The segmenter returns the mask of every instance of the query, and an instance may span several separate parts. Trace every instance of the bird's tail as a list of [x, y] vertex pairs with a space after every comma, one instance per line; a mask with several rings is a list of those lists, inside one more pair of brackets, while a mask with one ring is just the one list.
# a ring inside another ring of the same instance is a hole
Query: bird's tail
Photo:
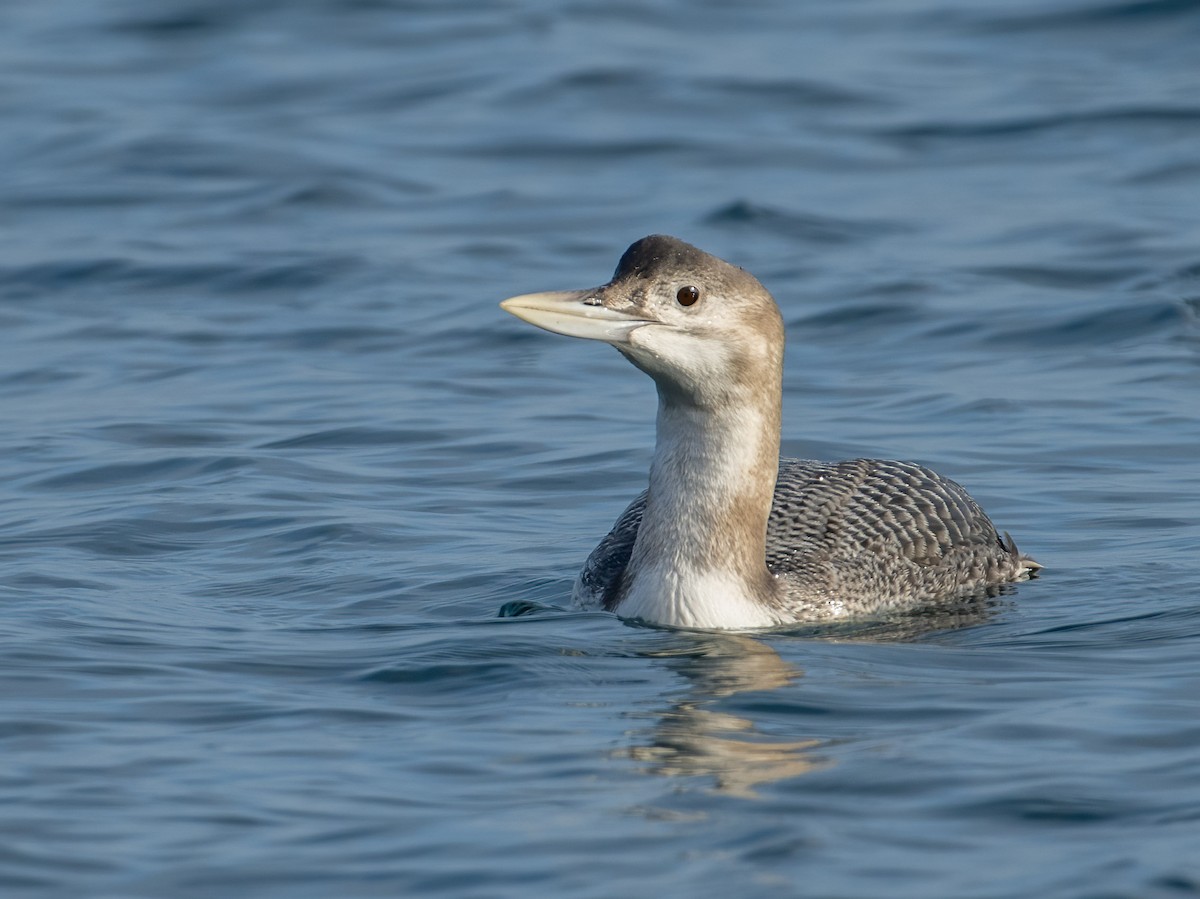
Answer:
[[1037, 577], [1039, 572], [1044, 566], [1032, 558], [1022, 553], [1009, 533], [1005, 531], [1000, 540], [1000, 545], [1013, 559], [1018, 568], [1017, 576], [1020, 578]]

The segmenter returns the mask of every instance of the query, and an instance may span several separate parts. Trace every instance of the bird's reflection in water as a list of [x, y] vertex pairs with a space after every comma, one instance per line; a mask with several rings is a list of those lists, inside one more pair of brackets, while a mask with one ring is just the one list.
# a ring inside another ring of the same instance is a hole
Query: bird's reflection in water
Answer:
[[[803, 775], [834, 763], [819, 751], [829, 741], [811, 737], [783, 740], [760, 733], [753, 720], [711, 708], [725, 698], [744, 693], [773, 691], [793, 685], [803, 677], [803, 670], [785, 660], [761, 638], [735, 634], [683, 632], [670, 632], [669, 644], [641, 653], [648, 658], [660, 659], [688, 682], [688, 690], [666, 710], [655, 713], [653, 726], [631, 732], [635, 743], [620, 753], [643, 764], [645, 772], [668, 777], [709, 777], [719, 793], [753, 799], [759, 786]], [[917, 639], [939, 631], [955, 630], [980, 623], [995, 614], [994, 598], [981, 596], [951, 607], [903, 615], [887, 621], [816, 627], [778, 635], [778, 639], [801, 638], [840, 642], [896, 642]]]
[[821, 741], [810, 739], [780, 741], [759, 733], [750, 719], [707, 708], [717, 700], [739, 693], [776, 690], [802, 677], [804, 672], [782, 659], [776, 651], [756, 638], [737, 635], [686, 634], [682, 643], [644, 653], [651, 658], [660, 658], [689, 681], [691, 689], [668, 710], [656, 715], [656, 725], [634, 736], [649, 735], [649, 741], [628, 747], [623, 753], [645, 765], [646, 772], [666, 776], [706, 776], [714, 779], [717, 792], [752, 798], [758, 785], [798, 776], [826, 764], [811, 753]]

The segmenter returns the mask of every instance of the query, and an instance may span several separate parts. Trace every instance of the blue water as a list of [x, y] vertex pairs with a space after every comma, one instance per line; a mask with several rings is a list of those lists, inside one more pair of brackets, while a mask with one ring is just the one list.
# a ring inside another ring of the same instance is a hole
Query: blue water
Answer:
[[[0, 893], [25, 897], [984, 897], [1175, 897], [1200, 895], [1200, 6], [1185, 0], [860, 0], [856, 2], [427, 2], [65, 0], [0, 6]], [[496, 309], [512, 293], [600, 284], [630, 241], [650, 232], [672, 233], [754, 271], [780, 300], [788, 326], [784, 448], [789, 456], [915, 458], [962, 482], [1047, 572], [1010, 595], [933, 615], [751, 638], [641, 628], [568, 608], [569, 585], [582, 559], [644, 482], [653, 438], [653, 385], [611, 350], [534, 331]]]

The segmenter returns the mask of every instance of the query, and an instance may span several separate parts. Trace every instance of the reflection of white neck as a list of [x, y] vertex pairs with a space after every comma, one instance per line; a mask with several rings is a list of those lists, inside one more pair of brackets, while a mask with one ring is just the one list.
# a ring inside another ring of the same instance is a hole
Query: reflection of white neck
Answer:
[[615, 610], [621, 615], [673, 626], [705, 628], [769, 626], [780, 623], [778, 586], [765, 565], [766, 530], [778, 469], [780, 410], [780, 384], [774, 383], [725, 405], [703, 408], [660, 388], [656, 443], [646, 504], [626, 575], [624, 594]]

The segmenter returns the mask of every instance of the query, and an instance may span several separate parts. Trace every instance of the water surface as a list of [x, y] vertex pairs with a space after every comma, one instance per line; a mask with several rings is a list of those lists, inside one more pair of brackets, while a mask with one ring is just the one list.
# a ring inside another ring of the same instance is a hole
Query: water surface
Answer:
[[[617, 896], [1174, 897], [1200, 894], [1200, 473], [1200, 62], [1200, 12], [1189, 2], [1096, 2], [624, 3], [72, 2], [0, 10], [0, 231], [0, 586], [5, 612], [0, 623], [0, 880], [6, 896]], [[789, 456], [914, 458], [962, 482], [1047, 572], [1012, 594], [934, 614], [751, 638], [642, 628], [568, 608], [569, 585], [582, 559], [644, 482], [652, 445], [653, 386], [611, 350], [535, 332], [495, 308], [505, 295], [602, 283], [629, 241], [670, 232], [754, 271], [780, 300], [788, 327], [784, 447]]]

